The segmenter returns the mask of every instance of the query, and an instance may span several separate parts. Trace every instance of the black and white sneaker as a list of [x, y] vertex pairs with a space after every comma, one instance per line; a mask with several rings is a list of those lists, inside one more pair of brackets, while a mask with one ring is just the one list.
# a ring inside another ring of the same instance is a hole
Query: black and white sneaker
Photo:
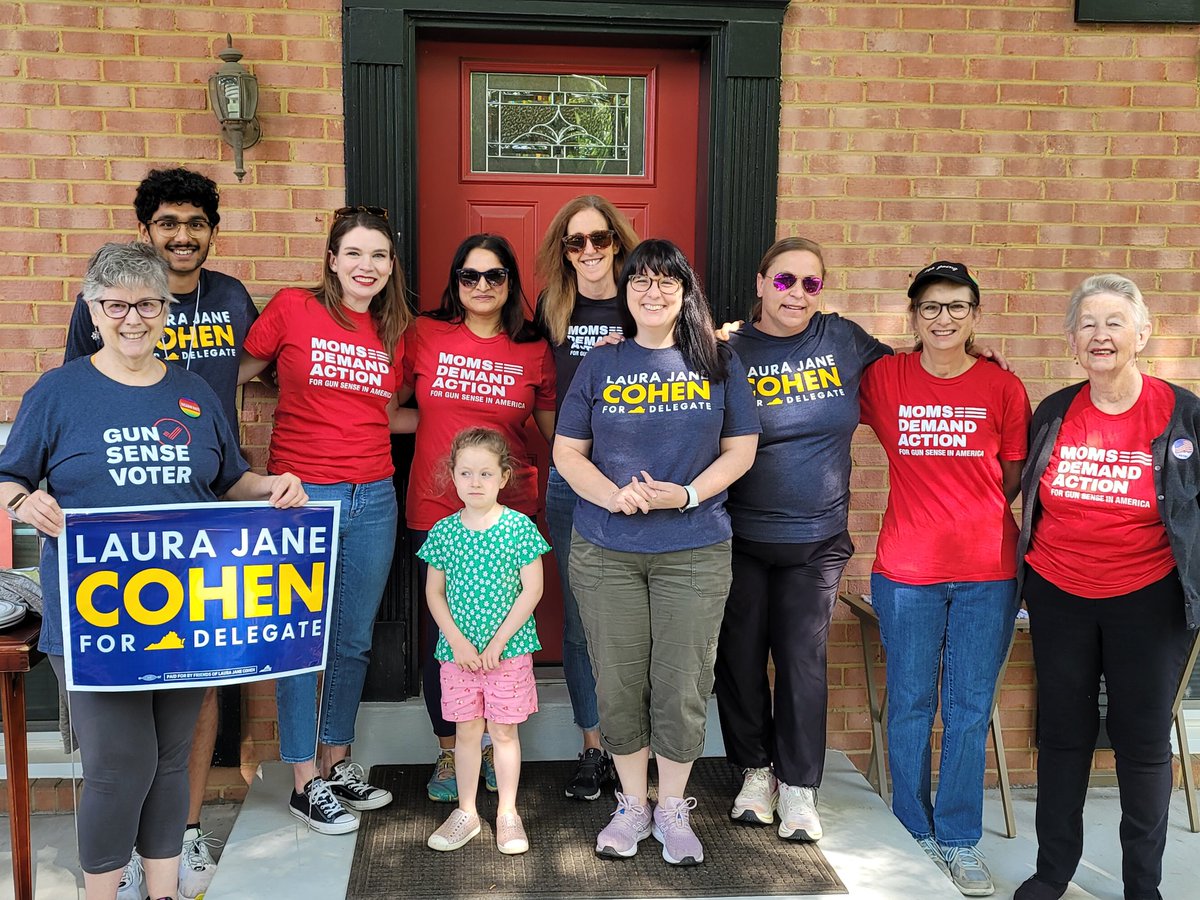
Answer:
[[308, 824], [313, 830], [323, 834], [342, 834], [354, 831], [359, 827], [359, 820], [344, 809], [325, 782], [319, 777], [315, 777], [306, 785], [303, 793], [293, 791], [289, 806], [291, 814]]
[[363, 778], [363, 770], [361, 766], [352, 762], [348, 759], [343, 759], [334, 765], [326, 782], [330, 790], [343, 806], [358, 811], [378, 809], [392, 803], [393, 794], [388, 790], [370, 785]]
[[589, 748], [579, 755], [577, 767], [565, 790], [565, 797], [591, 801], [599, 798], [605, 785], [615, 782], [615, 769], [611, 758], [601, 750], [594, 748]]

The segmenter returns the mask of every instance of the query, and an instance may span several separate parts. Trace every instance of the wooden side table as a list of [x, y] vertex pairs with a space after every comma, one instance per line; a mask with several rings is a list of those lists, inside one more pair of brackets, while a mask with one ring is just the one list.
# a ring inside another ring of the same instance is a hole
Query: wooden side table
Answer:
[[33, 900], [33, 894], [27, 737], [26, 733], [25, 676], [45, 655], [37, 649], [41, 619], [31, 613], [24, 621], [0, 632], [0, 714], [3, 720], [7, 789], [15, 900]]

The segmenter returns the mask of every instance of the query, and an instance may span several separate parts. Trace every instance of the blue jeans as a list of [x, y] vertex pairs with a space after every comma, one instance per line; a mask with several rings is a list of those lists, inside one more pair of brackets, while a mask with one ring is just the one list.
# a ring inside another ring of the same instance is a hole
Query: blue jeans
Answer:
[[569, 568], [573, 514], [579, 498], [554, 467], [550, 467], [548, 475], [546, 498], [546, 517], [559, 573], [563, 603], [563, 670], [572, 706], [575, 725], [586, 731], [598, 728], [599, 722], [595, 679], [588, 651], [588, 646], [576, 599], [570, 587]]
[[[348, 746], [354, 742], [354, 727], [367, 670], [375, 619], [390, 571], [395, 544], [397, 523], [397, 498], [391, 478], [368, 483], [303, 484], [312, 500], [341, 500], [337, 568], [330, 614], [327, 661], [322, 688], [320, 743], [332, 746]], [[281, 760], [290, 763], [306, 762], [315, 758], [317, 733], [317, 673], [309, 673], [276, 680]]]
[[[1011, 642], [1017, 606], [1014, 580], [909, 585], [871, 574], [871, 593], [887, 655], [888, 755], [893, 784], [893, 813], [915, 838], [933, 837], [943, 846], [973, 846], [981, 839], [986, 743], [997, 678]], [[931, 803], [931, 733], [938, 700], [939, 669], [941, 673], [941, 714], [944, 727], [936, 804]]]

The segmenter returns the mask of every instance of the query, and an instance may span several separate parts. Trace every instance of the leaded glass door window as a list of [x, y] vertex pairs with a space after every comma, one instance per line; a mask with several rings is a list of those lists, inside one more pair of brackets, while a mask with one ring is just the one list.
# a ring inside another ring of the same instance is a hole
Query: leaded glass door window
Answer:
[[470, 158], [472, 174], [533, 174], [557, 176], [645, 176], [646, 168], [647, 77], [598, 74], [535, 74], [489, 71], [470, 72]]

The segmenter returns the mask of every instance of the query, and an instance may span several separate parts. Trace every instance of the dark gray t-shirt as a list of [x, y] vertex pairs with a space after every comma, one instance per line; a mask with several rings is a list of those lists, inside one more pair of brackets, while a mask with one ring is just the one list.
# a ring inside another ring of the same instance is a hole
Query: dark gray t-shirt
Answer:
[[865, 367], [893, 351], [855, 323], [836, 314], [816, 313], [802, 334], [784, 338], [769, 335], [748, 324], [729, 339], [745, 366], [763, 428], [755, 462], [750, 471], [731, 487], [727, 505], [736, 536], [758, 542], [807, 543], [824, 540], [846, 530], [849, 504], [850, 444], [860, 416], [859, 381]]
[[556, 369], [556, 412], [561, 409], [562, 403], [581, 361], [599, 340], [611, 333], [622, 334], [622, 329], [616, 297], [600, 300], [592, 300], [577, 293], [565, 342], [552, 346]]
[[[645, 469], [654, 479], [688, 485], [719, 456], [721, 438], [760, 433], [760, 427], [744, 369], [736, 354], [730, 354], [728, 380], [717, 384], [690, 370], [678, 348], [649, 350], [628, 339], [617, 345], [594, 348], [579, 366], [560, 411], [557, 432], [567, 437], [592, 441], [591, 462], [617, 485], [624, 486]], [[664, 552], [704, 547], [730, 538], [730, 521], [725, 509], [726, 492], [721, 492], [684, 514], [672, 509], [632, 515], [614, 514], [581, 498], [574, 514], [574, 527], [585, 539], [607, 549], [639, 553]]]
[[[47, 491], [63, 508], [96, 508], [213, 501], [226, 492], [249, 468], [240, 453], [236, 435], [211, 387], [199, 375], [170, 364], [158, 384], [138, 387], [121, 384], [106, 377], [85, 356], [44, 374], [24, 396], [6, 445], [0, 453], [0, 481], [14, 481], [32, 491], [44, 477]], [[39, 646], [46, 653], [63, 654], [58, 586], [57, 540], [44, 540], [40, 568], [45, 607]]]
[[[212, 270], [202, 269], [197, 291], [175, 295], [178, 302], [170, 306], [164, 335], [155, 352], [158, 358], [174, 362], [202, 376], [216, 393], [230, 422], [237, 428], [236, 392], [239, 360], [246, 334], [259, 313], [244, 285], [237, 279]], [[92, 335], [94, 326], [87, 305], [80, 296], [77, 300], [69, 327], [64, 362], [98, 351], [100, 344]]]

